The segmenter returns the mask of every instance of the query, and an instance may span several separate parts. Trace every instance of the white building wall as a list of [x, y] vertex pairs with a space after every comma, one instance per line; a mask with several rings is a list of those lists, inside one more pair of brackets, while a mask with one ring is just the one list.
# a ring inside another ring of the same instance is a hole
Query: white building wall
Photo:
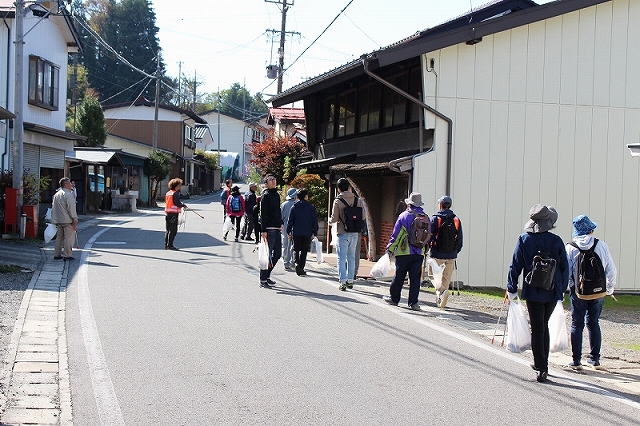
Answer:
[[242, 121], [221, 113], [219, 129], [220, 133], [219, 137], [220, 141], [218, 147], [218, 116], [217, 111], [200, 116], [207, 121], [213, 142], [206, 146], [204, 150], [217, 152], [218, 148], [222, 151], [235, 152], [240, 155], [240, 161], [239, 174], [244, 175], [246, 171], [246, 166], [251, 157], [249, 153], [245, 152], [245, 146], [251, 143], [250, 128]]
[[[462, 220], [464, 231], [464, 247], [458, 261], [459, 279], [472, 286], [505, 286], [508, 269], [517, 237], [522, 232], [530, 207], [537, 203], [555, 206], [560, 214], [555, 232], [566, 241], [571, 239], [573, 217], [586, 213], [599, 224], [595, 234], [609, 245], [618, 267], [618, 289], [640, 291], [640, 267], [636, 266], [640, 253], [637, 235], [640, 227], [640, 162], [629, 155], [626, 144], [640, 141], [640, 50], [633, 47], [640, 38], [640, 0], [615, 0], [589, 8], [485, 37], [476, 45], [461, 44], [425, 54], [423, 60], [434, 58], [438, 82], [433, 73], [425, 73], [426, 102], [453, 120], [453, 163], [451, 189], [454, 210]], [[446, 170], [446, 121], [436, 120], [436, 139], [434, 151], [415, 158], [414, 188], [434, 202], [425, 209], [430, 213], [436, 210], [435, 199], [444, 194]], [[435, 119], [428, 116], [426, 121], [431, 126]]]

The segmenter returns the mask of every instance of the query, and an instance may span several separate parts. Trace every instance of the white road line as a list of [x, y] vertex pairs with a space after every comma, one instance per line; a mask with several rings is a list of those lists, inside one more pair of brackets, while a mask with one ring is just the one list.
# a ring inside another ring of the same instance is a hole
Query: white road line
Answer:
[[[380, 298], [373, 298], [369, 295], [361, 294], [357, 292], [346, 292], [350, 296], [367, 303], [379, 306], [404, 318], [413, 321], [430, 328], [435, 331], [449, 336], [463, 342], [511, 361], [515, 363], [529, 367], [530, 361], [524, 359], [520, 356], [498, 348], [490, 346], [485, 343], [461, 334], [451, 329], [436, 324], [427, 317], [418, 315], [406, 315], [407, 311], [388, 304]], [[552, 376], [561, 378], [568, 381], [570, 385], [584, 389], [601, 395], [629, 406], [640, 411], [640, 403], [637, 402], [607, 389], [602, 388], [583, 381], [579, 381], [561, 372], [554, 371]], [[337, 290], [340, 285], [335, 281], [331, 281], [318, 277], [314, 277]]]

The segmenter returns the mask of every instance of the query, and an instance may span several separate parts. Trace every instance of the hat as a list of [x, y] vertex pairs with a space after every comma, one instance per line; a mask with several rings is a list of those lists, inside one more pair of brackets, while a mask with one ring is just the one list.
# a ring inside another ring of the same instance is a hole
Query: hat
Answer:
[[530, 220], [525, 224], [524, 231], [531, 233], [539, 233], [546, 232], [553, 228], [554, 225], [557, 220], [558, 216], [557, 212], [554, 207], [550, 207], [540, 204], [536, 204], [530, 209], [529, 214]]
[[251, 187], [255, 187], [258, 185], [254, 182], [250, 182], [249, 185], [250, 189]]
[[452, 205], [452, 201], [451, 197], [445, 195], [441, 197], [440, 198], [438, 201], [439, 204], [447, 204]]
[[236, 185], [232, 187], [231, 190], [232, 193], [238, 193], [240, 190], [239, 186]]
[[416, 192], [412, 192], [406, 200], [405, 198], [405, 202], [408, 206], [409, 204], [411, 205], [419, 207], [425, 204], [422, 201], [422, 196], [421, 194]]
[[579, 215], [573, 219], [573, 226], [574, 230], [572, 236], [575, 237], [580, 236], [587, 235], [597, 228], [597, 223], [591, 221], [587, 215]]
[[297, 193], [297, 190], [294, 188], [289, 188], [287, 192], [286, 200], [291, 200], [295, 198]]

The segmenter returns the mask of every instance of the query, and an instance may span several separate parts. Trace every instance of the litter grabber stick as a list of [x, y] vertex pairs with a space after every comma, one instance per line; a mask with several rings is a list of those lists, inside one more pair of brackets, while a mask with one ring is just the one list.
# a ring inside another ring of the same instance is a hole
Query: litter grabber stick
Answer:
[[[459, 285], [458, 274], [457, 260], [455, 260], [454, 263], [454, 265], [456, 273], [456, 281], [457, 295], [460, 295], [459, 289]], [[453, 288], [452, 289], [453, 291]]]
[[77, 232], [77, 230], [75, 236], [76, 248], [79, 249], [80, 249], [78, 237]]
[[205, 219], [204, 216], [200, 215], [199, 213], [194, 210], [190, 208], [185, 206], [185, 210], [190, 211], [194, 213], [198, 216], [203, 219]]
[[[494, 327], [494, 331], [493, 336], [491, 340], [491, 344], [494, 344], [494, 341], [497, 330], [499, 326], [500, 321], [502, 317], [503, 311], [501, 311], [495, 328]], [[507, 296], [506, 293], [503, 302], [503, 306], [507, 306], [506, 304], [507, 300]], [[502, 345], [504, 342], [504, 332], [503, 335], [503, 341]]]

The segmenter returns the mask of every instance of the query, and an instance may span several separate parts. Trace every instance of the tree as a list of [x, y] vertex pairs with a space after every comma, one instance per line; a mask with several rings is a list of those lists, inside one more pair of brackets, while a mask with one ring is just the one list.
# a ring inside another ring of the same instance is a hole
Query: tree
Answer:
[[[262, 99], [261, 94], [252, 95], [238, 83], [234, 83], [229, 89], [223, 90], [218, 93], [206, 93], [203, 97], [203, 103], [198, 106], [196, 112], [201, 113], [207, 111], [216, 110], [219, 106], [221, 112], [238, 119], [243, 120], [249, 120], [254, 119], [267, 113], [268, 109]], [[223, 102], [218, 102], [220, 98]]]
[[249, 162], [257, 167], [263, 177], [271, 173], [277, 180], [279, 185], [288, 184], [291, 179], [297, 174], [298, 170], [299, 159], [305, 150], [304, 144], [300, 143], [297, 138], [277, 135], [272, 128], [265, 139], [261, 142], [253, 142], [249, 145], [249, 149], [253, 157]]
[[78, 117], [76, 125], [76, 133], [87, 137], [85, 146], [94, 147], [103, 146], [107, 137], [107, 132], [105, 126], [105, 120], [103, 110], [100, 104], [96, 98], [91, 96], [86, 96], [82, 101], [78, 107]]
[[309, 195], [309, 201], [316, 209], [318, 218], [326, 218], [328, 215], [328, 190], [325, 185], [325, 181], [317, 174], [306, 174], [305, 170], [301, 170], [301, 173], [296, 176], [290, 183], [292, 187], [299, 188], [307, 188]]
[[150, 189], [149, 194], [150, 192], [149, 206], [156, 206], [156, 194], [161, 181], [168, 176], [172, 169], [171, 159], [168, 155], [160, 151], [154, 151], [149, 154], [147, 159], [145, 159], [143, 167], [143, 173], [149, 177]]

